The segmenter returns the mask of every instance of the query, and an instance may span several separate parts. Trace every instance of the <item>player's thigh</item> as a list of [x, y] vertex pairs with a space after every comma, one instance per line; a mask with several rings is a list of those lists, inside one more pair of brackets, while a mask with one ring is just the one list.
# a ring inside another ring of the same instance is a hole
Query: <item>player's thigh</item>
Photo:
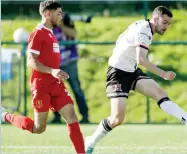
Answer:
[[41, 90], [36, 90], [32, 92], [32, 97], [33, 97], [32, 101], [32, 105], [34, 109], [34, 132], [40, 133], [44, 131], [46, 127], [48, 115], [48, 113], [50, 106], [51, 97], [48, 93], [48, 92], [43, 89], [39, 89]]
[[40, 90], [36, 90], [32, 91], [32, 106], [36, 112], [48, 112], [50, 107], [51, 96], [50, 95], [47, 91], [46, 89], [38, 89]]
[[106, 93], [108, 98], [117, 98], [124, 97], [128, 98], [129, 91], [131, 90], [131, 85], [133, 82], [133, 73], [123, 71], [113, 67], [109, 66], [108, 71], [107, 69], [106, 82]]
[[74, 105], [72, 104], [68, 104], [66, 105], [62, 108], [59, 110], [58, 111], [59, 113], [64, 119], [68, 124], [74, 123], [78, 121], [78, 119], [75, 112], [74, 107]]
[[63, 83], [62, 82], [59, 86], [58, 84], [54, 90], [57, 92], [54, 92], [58, 95], [53, 96], [51, 99], [52, 112], [53, 111], [58, 111], [63, 118], [64, 118], [67, 123], [71, 123], [77, 121], [77, 118], [74, 110], [74, 106], [73, 101], [71, 97], [69, 92], [67, 90]]
[[115, 118], [118, 118], [123, 120], [125, 116], [126, 106], [125, 101], [126, 103], [127, 98], [125, 97], [119, 97], [115, 98], [111, 98], [110, 102], [111, 104], [111, 116]]
[[73, 101], [70, 94], [67, 90], [64, 84], [65, 83], [59, 83], [61, 84], [56, 83], [56, 85], [51, 89], [53, 93], [53, 94], [51, 98], [51, 110], [54, 111], [58, 111], [65, 106], [69, 104], [73, 104]]
[[34, 127], [36, 130], [37, 132], [39, 130], [43, 132], [46, 128], [48, 116], [48, 111], [46, 112], [40, 112], [34, 111]]
[[166, 97], [168, 97], [166, 92], [152, 79], [141, 79], [139, 80], [138, 80], [135, 87], [135, 91], [136, 91], [146, 96], [148, 96], [156, 100], [157, 101], [158, 101], [163, 98]]

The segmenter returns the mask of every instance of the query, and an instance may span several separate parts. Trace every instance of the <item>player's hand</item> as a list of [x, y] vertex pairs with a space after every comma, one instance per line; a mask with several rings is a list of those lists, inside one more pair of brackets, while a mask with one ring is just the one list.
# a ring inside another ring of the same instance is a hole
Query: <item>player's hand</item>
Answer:
[[65, 72], [59, 69], [52, 69], [51, 72], [52, 76], [61, 80], [68, 79], [69, 77], [69, 75]]
[[166, 80], [172, 80], [176, 77], [176, 73], [171, 71], [166, 71], [162, 77]]

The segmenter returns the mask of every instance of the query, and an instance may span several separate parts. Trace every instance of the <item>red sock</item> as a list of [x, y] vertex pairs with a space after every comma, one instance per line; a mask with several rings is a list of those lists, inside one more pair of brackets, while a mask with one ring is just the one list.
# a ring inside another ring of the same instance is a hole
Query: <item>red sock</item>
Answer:
[[69, 134], [71, 140], [77, 153], [80, 154], [85, 154], [84, 143], [83, 137], [80, 129], [79, 124], [78, 122], [74, 122], [76, 123], [68, 124]]
[[5, 121], [10, 123], [15, 126], [24, 130], [27, 130], [31, 132], [32, 134], [32, 130], [34, 125], [34, 121], [28, 117], [23, 116], [19, 115], [11, 114], [12, 113], [7, 113], [5, 116]]

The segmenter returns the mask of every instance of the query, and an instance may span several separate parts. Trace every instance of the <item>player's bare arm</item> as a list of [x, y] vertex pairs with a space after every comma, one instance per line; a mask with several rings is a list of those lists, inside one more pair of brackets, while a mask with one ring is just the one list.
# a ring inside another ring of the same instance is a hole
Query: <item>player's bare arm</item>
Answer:
[[139, 64], [151, 72], [165, 79], [166, 80], [172, 80], [176, 77], [176, 73], [175, 73], [171, 71], [165, 71], [159, 68], [150, 62], [147, 58], [147, 56], [148, 50], [145, 49], [140, 47], [136, 47], [137, 56], [137, 60]]
[[35, 70], [43, 73], [47, 73], [52, 75], [56, 78], [60, 79], [61, 80], [68, 79], [69, 77], [69, 75], [65, 72], [59, 69], [54, 69], [50, 67], [44, 65], [37, 60], [38, 54], [33, 53], [29, 52], [28, 54], [27, 61], [27, 67], [31, 68]]

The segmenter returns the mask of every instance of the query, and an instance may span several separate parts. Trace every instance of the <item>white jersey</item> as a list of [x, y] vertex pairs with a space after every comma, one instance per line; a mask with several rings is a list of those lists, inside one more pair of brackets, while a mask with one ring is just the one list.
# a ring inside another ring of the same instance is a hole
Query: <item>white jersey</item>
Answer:
[[137, 60], [136, 47], [139, 46], [143, 48], [148, 49], [150, 44], [151, 44], [152, 40], [153, 33], [152, 30], [149, 20], [140, 20], [130, 25], [127, 29], [127, 30], [122, 33], [118, 38], [116, 42], [115, 48], [113, 49], [113, 53], [111, 57], [109, 59], [109, 65], [111, 66], [127, 72], [134, 72], [137, 68], [138, 62]]

